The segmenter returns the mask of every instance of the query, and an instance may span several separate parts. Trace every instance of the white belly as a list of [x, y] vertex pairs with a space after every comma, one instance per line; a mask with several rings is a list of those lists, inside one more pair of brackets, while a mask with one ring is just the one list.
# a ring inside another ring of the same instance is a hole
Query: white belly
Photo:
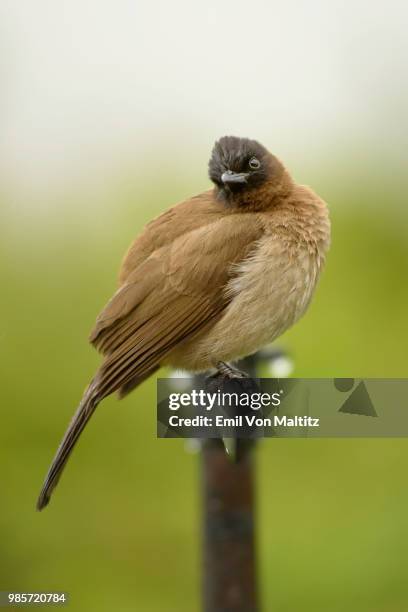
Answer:
[[185, 345], [182, 354], [173, 355], [176, 359], [175, 366], [201, 370], [213, 367], [217, 361], [229, 361], [252, 353], [272, 341], [297, 321], [305, 311], [310, 301], [318, 278], [321, 265], [321, 257], [315, 252], [311, 252], [306, 245], [289, 246], [281, 238], [268, 236], [261, 240], [256, 253], [236, 268], [238, 274], [226, 289], [233, 298], [223, 316], [210, 330]]

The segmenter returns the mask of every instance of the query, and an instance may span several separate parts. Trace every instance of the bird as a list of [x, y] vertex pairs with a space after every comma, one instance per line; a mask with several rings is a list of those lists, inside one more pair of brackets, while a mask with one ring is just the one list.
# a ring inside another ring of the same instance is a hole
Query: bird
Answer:
[[304, 314], [314, 293], [330, 244], [330, 223], [327, 205], [310, 187], [296, 183], [282, 162], [257, 140], [225, 135], [214, 143], [208, 166], [211, 188], [170, 208], [149, 223], [129, 248], [120, 268], [118, 288], [97, 318], [89, 339], [91, 343], [103, 356], [102, 363], [85, 391], [51, 464], [37, 502], [38, 511], [46, 506], [78, 439], [100, 402], [115, 391], [123, 398], [162, 366], [196, 372], [213, 371], [232, 377], [241, 375], [232, 362], [257, 351], [277, 338]]

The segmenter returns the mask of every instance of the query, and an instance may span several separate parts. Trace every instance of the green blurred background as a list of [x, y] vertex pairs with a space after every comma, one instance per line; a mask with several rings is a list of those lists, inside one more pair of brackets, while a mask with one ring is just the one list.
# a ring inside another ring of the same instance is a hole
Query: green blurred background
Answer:
[[[2, 498], [0, 513], [0, 590], [68, 590], [74, 611], [194, 612], [199, 610], [201, 537], [199, 456], [186, 452], [183, 441], [156, 439], [154, 379], [121, 402], [109, 397], [100, 407], [75, 452], [49, 508], [36, 514], [35, 500], [49, 462], [99, 358], [85, 341], [97, 314], [114, 289], [119, 262], [128, 245], [147, 221], [170, 205], [208, 187], [206, 164], [214, 138], [228, 132], [256, 137], [284, 159], [299, 181], [310, 184], [330, 205], [333, 233], [332, 247], [317, 294], [305, 318], [278, 341], [293, 357], [297, 376], [407, 377], [408, 235], [405, 104], [406, 83], [387, 69], [408, 57], [397, 27], [403, 20], [403, 5], [397, 2], [386, 21], [376, 3], [353, 2], [354, 31], [338, 2], [332, 17], [319, 2], [310, 2], [295, 25], [304, 36], [297, 40], [293, 61], [298, 69], [273, 92], [265, 88], [265, 71], [258, 65], [250, 77], [252, 92], [243, 107], [231, 111], [231, 82], [224, 83], [209, 110], [202, 89], [194, 93], [197, 112], [177, 117], [177, 104], [183, 105], [184, 89], [162, 90], [155, 79], [160, 61], [168, 71], [173, 58], [189, 77], [188, 93], [198, 84], [196, 73], [210, 85], [219, 57], [248, 31], [253, 46], [245, 62], [273, 61], [276, 49], [271, 39], [258, 40], [259, 15], [236, 11], [237, 23], [208, 54], [193, 55], [199, 69], [190, 73], [181, 46], [161, 48], [143, 57], [143, 66], [156, 66], [147, 94], [153, 101], [140, 120], [150, 119], [140, 146], [137, 125], [121, 149], [111, 134], [119, 115], [126, 124], [138, 109], [109, 94], [103, 113], [84, 84], [83, 66], [88, 58], [99, 93], [109, 90], [109, 79], [124, 67], [113, 51], [130, 17], [140, 18], [151, 9], [143, 2], [136, 15], [127, 3], [102, 2], [96, 34], [90, 27], [97, 4], [79, 3], [59, 3], [65, 12], [53, 13], [52, 3], [36, 3], [35, 20], [8, 2], [8, 38], [16, 52], [10, 71], [27, 87], [15, 87], [16, 107], [9, 106], [9, 148], [2, 151], [5, 167], [1, 204], [1, 315], [0, 350], [2, 369], [0, 447]], [[261, 592], [265, 611], [404, 612], [408, 609], [406, 569], [408, 563], [407, 486], [408, 444], [406, 440], [277, 440], [261, 442], [258, 451], [258, 540]], [[331, 59], [323, 71], [342, 84], [324, 99], [325, 83], [317, 78], [291, 107], [292, 78], [312, 77], [329, 55]], [[292, 15], [263, 2], [255, 8], [267, 21], [277, 17], [286, 37], [294, 27]], [[130, 97], [146, 83], [137, 71], [139, 58], [129, 42], [122, 55], [135, 68], [131, 82], [124, 73]], [[43, 71], [54, 60], [55, 74], [71, 94], [61, 98]], [[203, 12], [178, 25], [187, 29], [201, 19], [204, 28], [215, 24], [211, 13]], [[102, 144], [92, 130], [91, 111], [96, 109], [98, 129], [111, 135]], [[103, 37], [105, 20], [114, 16], [114, 38]], [[120, 160], [112, 175], [102, 169], [106, 160]], [[75, 27], [85, 31], [82, 56]], [[363, 45], [348, 56], [350, 41], [364, 41]], [[61, 75], [65, 51], [72, 71]], [[355, 62], [362, 69], [354, 83], [351, 78]], [[68, 160], [64, 173], [54, 160]], [[192, 31], [204, 46], [202, 29]], [[185, 18], [186, 5], [179, 2], [176, 7]], [[312, 40], [316, 54], [301, 44]], [[177, 28], [177, 10], [168, 25]], [[334, 102], [341, 89], [344, 97], [337, 107]], [[249, 100], [264, 96], [261, 107]], [[83, 95], [89, 104], [74, 106]], [[54, 33], [68, 22], [66, 33]]]

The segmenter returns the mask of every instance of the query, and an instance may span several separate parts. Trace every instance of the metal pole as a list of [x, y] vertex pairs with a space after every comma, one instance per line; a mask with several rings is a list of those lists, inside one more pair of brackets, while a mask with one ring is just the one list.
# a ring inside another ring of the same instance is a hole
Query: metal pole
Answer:
[[220, 440], [208, 440], [205, 444], [202, 452], [204, 525], [204, 612], [258, 612], [257, 582], [256, 577], [255, 528], [254, 510], [255, 504], [254, 479], [254, 453], [249, 451], [236, 465], [228, 458]]
[[[211, 439], [205, 441], [202, 451], [203, 546], [203, 612], [259, 612], [256, 565], [255, 528], [255, 461], [253, 441], [238, 440], [238, 460], [234, 463], [227, 455], [221, 440]], [[243, 363], [244, 369], [253, 376], [255, 367], [255, 359]]]

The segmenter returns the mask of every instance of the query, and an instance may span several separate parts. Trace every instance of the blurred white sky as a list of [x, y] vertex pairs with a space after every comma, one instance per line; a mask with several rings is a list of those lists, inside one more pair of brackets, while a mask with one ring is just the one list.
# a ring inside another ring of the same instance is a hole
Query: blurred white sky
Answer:
[[284, 159], [320, 158], [363, 142], [362, 149], [376, 155], [376, 150], [392, 154], [407, 144], [406, 106], [408, 97], [408, 3], [404, 0], [315, 0], [194, 2], [189, 0], [2, 0], [0, 7], [2, 110], [1, 175], [7, 187], [18, 192], [37, 193], [80, 176], [96, 183], [101, 172], [116, 171], [124, 159], [140, 167], [160, 151], [167, 151], [186, 164], [207, 159], [213, 140], [228, 133], [258, 138]]

